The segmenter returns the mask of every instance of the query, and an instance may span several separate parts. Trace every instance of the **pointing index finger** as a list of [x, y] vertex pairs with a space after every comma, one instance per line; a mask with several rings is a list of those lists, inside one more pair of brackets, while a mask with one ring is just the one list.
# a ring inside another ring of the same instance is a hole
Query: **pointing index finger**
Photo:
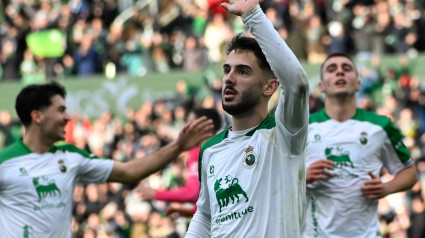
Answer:
[[371, 172], [372, 171], [368, 171], [369, 176], [373, 179], [376, 179], [378, 177]]

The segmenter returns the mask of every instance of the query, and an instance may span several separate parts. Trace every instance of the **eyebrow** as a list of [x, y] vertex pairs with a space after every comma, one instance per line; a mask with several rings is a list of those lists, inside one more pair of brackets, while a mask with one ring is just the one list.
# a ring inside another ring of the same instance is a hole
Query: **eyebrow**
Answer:
[[[325, 70], [326, 68], [326, 70], [332, 67], [336, 67], [338, 65], [335, 63], [333, 63], [327, 66], [326, 66]], [[351, 64], [347, 63], [342, 63], [342, 67], [344, 67], [348, 66], [352, 68], [353, 68], [355, 67]]]
[[[253, 71], [252, 67], [248, 65], [243, 64], [239, 64], [237, 65], [233, 68], [240, 69], [246, 69], [252, 71]], [[230, 65], [226, 63], [226, 64], [223, 65], [223, 68], [231, 68], [231, 66]]]

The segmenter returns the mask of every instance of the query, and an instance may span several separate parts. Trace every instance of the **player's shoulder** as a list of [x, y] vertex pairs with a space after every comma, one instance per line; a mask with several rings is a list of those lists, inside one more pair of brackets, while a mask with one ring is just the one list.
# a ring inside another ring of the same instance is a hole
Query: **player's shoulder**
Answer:
[[227, 137], [228, 131], [231, 129], [229, 128], [228, 128], [217, 134], [203, 143], [200, 150], [203, 151], [208, 148], [220, 143], [221, 142]]
[[391, 119], [388, 117], [384, 115], [379, 115], [371, 111], [369, 111], [362, 109], [357, 108], [355, 116], [354, 115], [353, 120], [355, 120], [363, 122], [368, 122], [370, 123], [384, 128], [392, 124]]
[[22, 156], [23, 156], [32, 152], [27, 148], [27, 147], [23, 145], [22, 141], [18, 141], [0, 151], [0, 164], [8, 160]]
[[309, 124], [318, 123], [326, 122], [327, 121], [331, 119], [326, 113], [325, 109], [323, 107], [323, 109], [317, 112], [310, 114], [309, 120]]
[[96, 156], [92, 154], [85, 150], [81, 149], [74, 145], [63, 142], [58, 142], [60, 143], [57, 143], [53, 146], [52, 147], [49, 152], [53, 153], [62, 152], [66, 152], [75, 153], [87, 158], [97, 158]]

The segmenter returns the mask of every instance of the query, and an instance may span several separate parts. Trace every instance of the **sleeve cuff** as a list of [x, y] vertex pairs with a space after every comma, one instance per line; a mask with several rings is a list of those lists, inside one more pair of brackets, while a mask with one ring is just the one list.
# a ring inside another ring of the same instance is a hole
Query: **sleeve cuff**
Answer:
[[262, 10], [259, 4], [257, 4], [257, 5], [246, 12], [241, 16], [242, 20], [244, 24], [253, 16], [257, 13], [257, 12], [262, 11]]

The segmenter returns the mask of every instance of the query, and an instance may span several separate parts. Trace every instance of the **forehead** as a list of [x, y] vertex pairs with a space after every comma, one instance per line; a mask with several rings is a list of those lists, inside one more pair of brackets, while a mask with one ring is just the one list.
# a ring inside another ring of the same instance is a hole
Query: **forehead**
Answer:
[[255, 55], [252, 51], [246, 50], [232, 50], [227, 57], [225, 64], [232, 66], [241, 65], [247, 65], [251, 67], [259, 67], [257, 59]]
[[350, 65], [354, 67], [354, 65], [352, 61], [348, 58], [343, 56], [337, 56], [330, 58], [324, 63], [323, 68], [325, 68], [331, 65]]
[[61, 98], [63, 97], [59, 95], [55, 95], [50, 98], [51, 102], [51, 105], [52, 107], [65, 106], [65, 102], [64, 98]]

